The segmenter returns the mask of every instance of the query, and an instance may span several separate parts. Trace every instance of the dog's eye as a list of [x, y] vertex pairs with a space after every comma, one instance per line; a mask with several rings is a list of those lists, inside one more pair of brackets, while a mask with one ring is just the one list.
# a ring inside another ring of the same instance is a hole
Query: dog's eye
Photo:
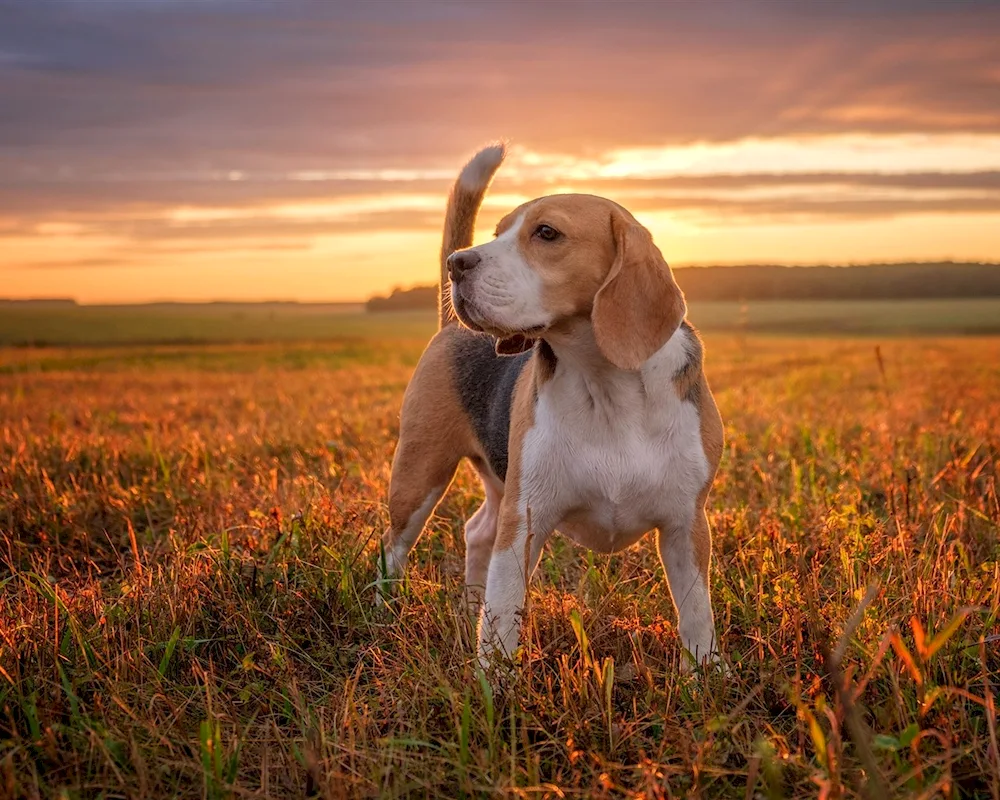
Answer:
[[553, 241], [560, 237], [560, 232], [550, 226], [545, 224], [541, 224], [535, 230], [534, 235], [545, 241]]

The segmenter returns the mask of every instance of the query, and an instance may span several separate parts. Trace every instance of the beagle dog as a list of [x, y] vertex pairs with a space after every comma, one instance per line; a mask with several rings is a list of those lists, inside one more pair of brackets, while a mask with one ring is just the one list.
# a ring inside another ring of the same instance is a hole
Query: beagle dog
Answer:
[[472, 247], [475, 220], [488, 185], [506, 155], [503, 145], [485, 147], [462, 170], [448, 200], [441, 257], [440, 328], [423, 353], [404, 396], [389, 495], [390, 528], [383, 537], [379, 586], [401, 574], [410, 551], [451, 482], [461, 459], [469, 458], [482, 480], [486, 499], [465, 525], [467, 590], [479, 609], [478, 657], [485, 667], [498, 655], [512, 657], [518, 645], [527, 586], [548, 537], [557, 529], [585, 547], [608, 554], [631, 546], [653, 528], [678, 616], [681, 642], [696, 664], [718, 658], [708, 579], [711, 545], [705, 503], [723, 448], [723, 424], [702, 369], [702, 343], [685, 318], [685, 300], [651, 235], [627, 210], [604, 198], [573, 194], [547, 196], [525, 203], [500, 220], [493, 241]]

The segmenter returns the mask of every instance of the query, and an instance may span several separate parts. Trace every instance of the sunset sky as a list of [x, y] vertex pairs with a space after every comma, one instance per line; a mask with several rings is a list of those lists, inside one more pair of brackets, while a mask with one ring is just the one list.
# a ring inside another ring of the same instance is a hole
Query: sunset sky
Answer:
[[607, 196], [630, 208], [650, 229], [671, 264], [818, 263], [947, 259], [1000, 261], [1000, 3], [918, 0], [680, 2], [463, 0], [0, 0], [0, 297], [71, 296], [85, 302], [233, 299], [349, 300], [434, 279], [445, 194], [461, 163], [484, 142], [507, 138], [513, 151], [483, 209], [479, 236], [486, 238], [503, 212], [538, 194], [581, 190]]

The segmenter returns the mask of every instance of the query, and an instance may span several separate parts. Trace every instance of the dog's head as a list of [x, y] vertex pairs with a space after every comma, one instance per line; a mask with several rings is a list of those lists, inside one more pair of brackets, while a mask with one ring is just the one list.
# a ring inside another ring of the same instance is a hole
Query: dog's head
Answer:
[[685, 300], [652, 237], [625, 209], [606, 199], [587, 195], [554, 195], [527, 202], [500, 221], [494, 241], [453, 253], [448, 259], [454, 308], [464, 325], [497, 336], [497, 352], [509, 354], [529, 349], [533, 340], [571, 320], [589, 319], [599, 349], [610, 362], [623, 369], [636, 369], [665, 344], [686, 314]]

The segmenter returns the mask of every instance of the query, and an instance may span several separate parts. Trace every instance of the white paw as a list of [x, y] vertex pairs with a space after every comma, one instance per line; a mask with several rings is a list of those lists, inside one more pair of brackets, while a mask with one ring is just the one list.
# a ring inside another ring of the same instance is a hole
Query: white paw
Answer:
[[689, 674], [699, 671], [703, 674], [721, 674], [726, 675], [730, 674], [730, 669], [717, 649], [713, 648], [704, 656], [698, 657], [685, 647], [681, 654], [680, 668], [682, 673]]
[[376, 564], [375, 597], [375, 608], [383, 608], [394, 592], [395, 588], [399, 582], [402, 571], [392, 551], [380, 552]]

